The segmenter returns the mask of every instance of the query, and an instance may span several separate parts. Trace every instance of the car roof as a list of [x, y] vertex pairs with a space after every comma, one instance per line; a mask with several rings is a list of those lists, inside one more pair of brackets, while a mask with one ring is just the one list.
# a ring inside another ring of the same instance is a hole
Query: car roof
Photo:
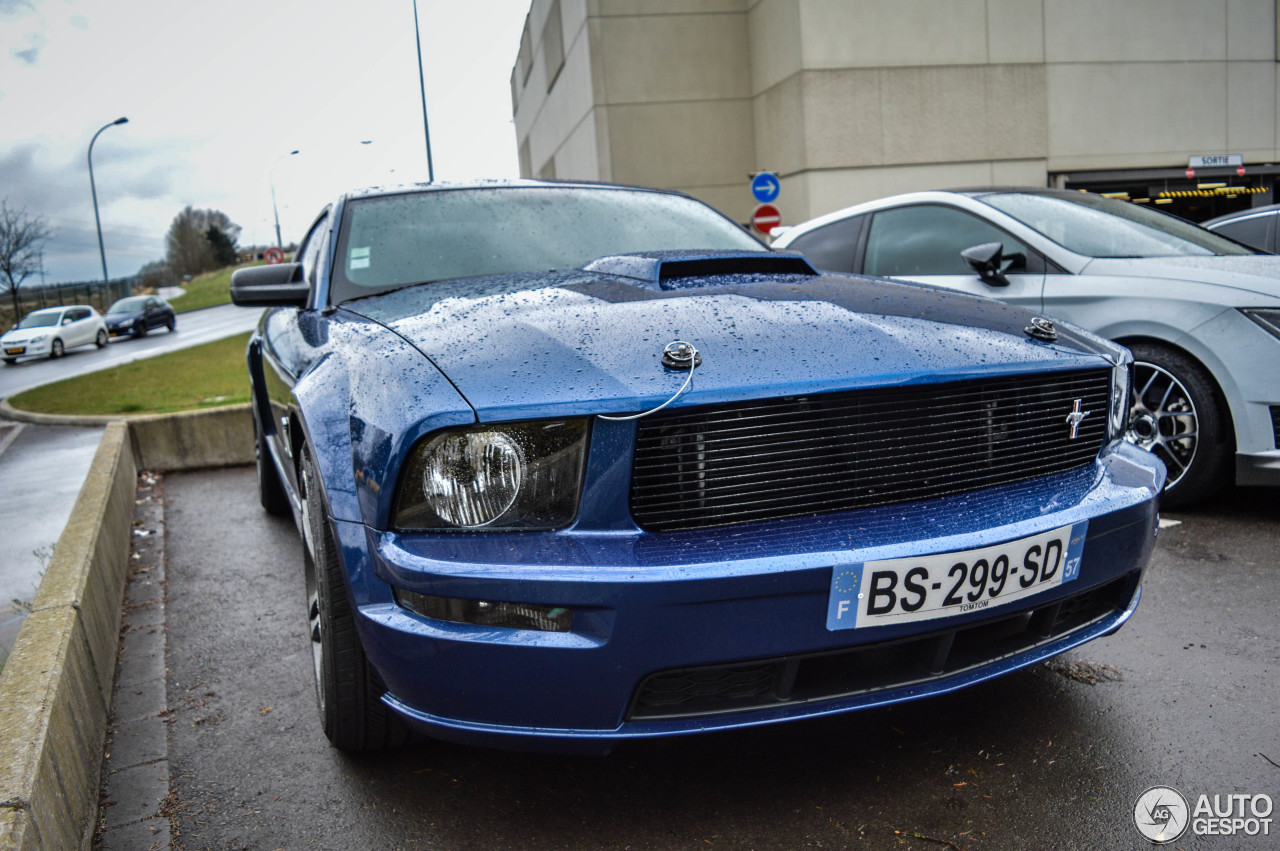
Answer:
[[1255, 207], [1226, 214], [1212, 218], [1200, 223], [1202, 227], [1208, 227], [1214, 224], [1219, 224], [1238, 219], [1261, 215], [1270, 214], [1280, 211], [1280, 204], [1273, 204], [1259, 207]]
[[348, 200], [353, 199], [415, 193], [467, 189], [546, 188], [585, 188], [641, 191], [680, 195], [685, 194], [676, 191], [614, 183], [579, 180], [521, 179], [483, 179], [455, 182], [420, 182], [371, 186], [348, 191], [343, 197]]

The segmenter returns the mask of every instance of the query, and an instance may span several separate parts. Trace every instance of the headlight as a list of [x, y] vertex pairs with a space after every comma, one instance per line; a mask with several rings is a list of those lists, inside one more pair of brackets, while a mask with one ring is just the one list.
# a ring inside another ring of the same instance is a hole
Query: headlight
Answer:
[[1131, 406], [1130, 398], [1133, 358], [1130, 352], [1126, 349], [1120, 363], [1113, 366], [1108, 411], [1109, 438], [1114, 439], [1121, 437], [1128, 428], [1129, 414]]
[[392, 524], [399, 530], [555, 529], [568, 525], [576, 516], [583, 475], [588, 428], [586, 420], [500, 424], [446, 432], [427, 437], [411, 450], [396, 498]]
[[1280, 339], [1280, 309], [1245, 308], [1240, 310], [1243, 314], [1274, 336]]
[[25, 342], [28, 344], [36, 344], [42, 342], [47, 339], [48, 335], [46, 334], [42, 334], [30, 338]]

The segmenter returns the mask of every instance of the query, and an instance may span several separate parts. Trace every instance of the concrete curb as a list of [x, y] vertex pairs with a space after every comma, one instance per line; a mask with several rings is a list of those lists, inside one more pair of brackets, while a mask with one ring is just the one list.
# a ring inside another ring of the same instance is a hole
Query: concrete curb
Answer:
[[104, 739], [120, 636], [121, 606], [128, 567], [137, 472], [140, 467], [161, 471], [249, 464], [254, 459], [250, 409], [247, 405], [190, 413], [132, 418], [108, 423], [90, 470], [35, 598], [31, 615], [24, 622], [0, 678], [0, 850], [89, 848], [96, 819]]
[[127, 571], [136, 469], [126, 424], [108, 426], [69, 520], [57, 544], [29, 616], [22, 627], [0, 679], [0, 777], [0, 845], [7, 849], [85, 848], [92, 835], [105, 728], [118, 645], [122, 595]]

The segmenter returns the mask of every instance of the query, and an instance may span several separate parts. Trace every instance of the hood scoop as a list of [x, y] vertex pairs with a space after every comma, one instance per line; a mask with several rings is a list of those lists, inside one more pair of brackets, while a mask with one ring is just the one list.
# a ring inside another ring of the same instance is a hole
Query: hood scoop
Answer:
[[775, 251], [746, 252], [714, 251], [710, 252], [650, 252], [602, 257], [583, 267], [585, 271], [637, 279], [667, 290], [707, 285], [701, 278], [733, 276], [767, 276], [772, 277], [797, 275], [811, 277], [820, 275], [801, 254]]

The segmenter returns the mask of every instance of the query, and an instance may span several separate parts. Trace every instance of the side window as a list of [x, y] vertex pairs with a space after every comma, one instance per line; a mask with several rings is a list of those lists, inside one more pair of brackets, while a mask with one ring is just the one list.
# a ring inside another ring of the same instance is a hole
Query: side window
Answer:
[[851, 217], [829, 224], [796, 238], [784, 250], [801, 252], [817, 269], [840, 272], [853, 272], [856, 246], [868, 216], [864, 215]]
[[972, 271], [959, 254], [964, 250], [979, 244], [1003, 242], [1006, 263], [1003, 271], [1011, 273], [1026, 272], [1028, 248], [1003, 231], [975, 216], [958, 209], [935, 205], [920, 205], [875, 212], [870, 225], [864, 267], [865, 274], [889, 276], [972, 275]]
[[327, 229], [327, 213], [310, 230], [299, 253], [304, 279], [311, 285], [315, 284], [317, 270], [321, 248], [325, 241], [323, 237]]
[[89, 314], [88, 310], [84, 309], [75, 309], [68, 312], [68, 317], [74, 321], [82, 320], [88, 318]]
[[1234, 220], [1213, 228], [1213, 231], [1250, 246], [1268, 252], [1267, 235], [1269, 224], [1276, 218], [1271, 213]]

